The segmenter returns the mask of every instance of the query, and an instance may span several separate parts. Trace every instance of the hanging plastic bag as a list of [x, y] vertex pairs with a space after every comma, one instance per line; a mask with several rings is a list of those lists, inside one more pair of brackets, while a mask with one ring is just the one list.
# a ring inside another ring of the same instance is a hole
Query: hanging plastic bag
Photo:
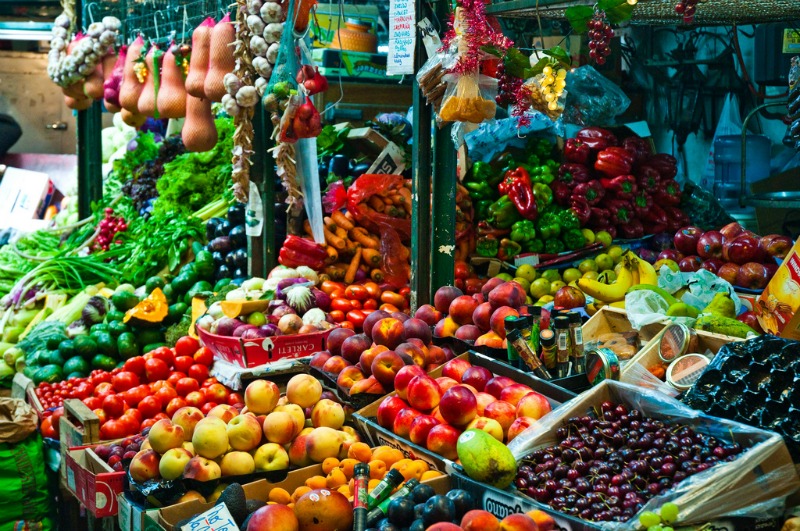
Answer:
[[585, 126], [603, 126], [614, 123], [615, 117], [623, 113], [630, 106], [630, 100], [621, 89], [589, 65], [585, 65], [572, 70], [567, 74], [566, 83], [570, 89], [566, 100], [563, 118], [565, 122]]
[[716, 139], [724, 135], [740, 135], [742, 131], [742, 121], [739, 109], [739, 103], [738, 96], [732, 93], [728, 93], [724, 102], [718, 123], [710, 146], [709, 153], [706, 165], [702, 175], [701, 182], [704, 188], [710, 188], [715, 180], [715, 167], [714, 156]]
[[302, 138], [298, 140], [296, 147], [297, 176], [303, 196], [305, 209], [312, 231], [313, 237], [316, 243], [325, 244], [323, 225], [323, 217], [317, 158], [317, 140], [315, 136], [309, 138]]
[[568, 90], [563, 90], [557, 97], [552, 84], [546, 85], [544, 81], [546, 77], [542, 72], [527, 81], [524, 85], [528, 88], [531, 98], [531, 107], [555, 121], [563, 114], [568, 96]]
[[494, 118], [496, 110], [496, 104], [494, 99], [497, 93], [496, 80], [474, 73], [459, 76], [449, 75], [445, 78], [448, 84], [442, 104], [439, 116], [444, 122], [463, 122], [480, 123]]

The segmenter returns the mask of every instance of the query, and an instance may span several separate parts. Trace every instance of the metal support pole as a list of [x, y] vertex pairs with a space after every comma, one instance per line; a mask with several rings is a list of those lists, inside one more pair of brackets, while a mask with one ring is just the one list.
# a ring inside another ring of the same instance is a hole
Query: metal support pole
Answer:
[[431, 280], [431, 300], [435, 290], [444, 285], [452, 285], [454, 281], [454, 255], [456, 247], [455, 239], [456, 177], [456, 156], [450, 136], [451, 125], [435, 130], [433, 147], [434, 152], [433, 187], [432, 237]]
[[102, 109], [100, 101], [95, 101], [88, 109], [77, 113], [78, 174], [78, 206], [80, 220], [92, 214], [92, 203], [102, 199], [102, 160], [101, 119]]
[[275, 219], [275, 184], [274, 165], [268, 151], [272, 144], [268, 117], [265, 113], [263, 107], [260, 103], [256, 106], [252, 121], [254, 133], [252, 163], [250, 174], [251, 180], [251, 186], [257, 186], [261, 196], [264, 220], [263, 230], [260, 236], [248, 238], [248, 271], [251, 276], [265, 277], [276, 264]]

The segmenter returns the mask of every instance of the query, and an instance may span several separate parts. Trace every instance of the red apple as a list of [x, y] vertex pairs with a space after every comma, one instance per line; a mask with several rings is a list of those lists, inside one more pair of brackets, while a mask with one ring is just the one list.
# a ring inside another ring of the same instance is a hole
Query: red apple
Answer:
[[748, 262], [760, 262], [763, 258], [762, 251], [759, 245], [759, 239], [748, 235], [740, 235], [733, 239], [725, 242], [723, 246], [723, 260], [742, 265]]
[[388, 396], [380, 404], [377, 411], [377, 420], [379, 425], [390, 430], [393, 428], [394, 421], [400, 411], [404, 409], [408, 408], [408, 404], [402, 399], [396, 396]]
[[731, 222], [720, 229], [719, 233], [720, 232], [726, 240], [731, 240], [735, 238], [744, 232], [744, 228], [740, 224], [736, 222]]
[[677, 263], [685, 256], [678, 251], [674, 249], [667, 249], [660, 252], [657, 257], [657, 261], [664, 260], [671, 260]]
[[679, 267], [682, 272], [693, 272], [698, 271], [701, 267], [703, 262], [701, 258], [697, 256], [688, 256], [680, 260]]
[[398, 412], [394, 420], [392, 427], [393, 432], [397, 435], [408, 439], [412, 422], [418, 417], [422, 415], [422, 413], [410, 407], [408, 407]]
[[586, 304], [586, 299], [584, 293], [578, 288], [571, 286], [564, 286], [558, 290], [554, 298], [554, 307], [564, 309], [583, 308]]
[[777, 271], [779, 267], [780, 266], [776, 263], [772, 262], [768, 262], [763, 264], [767, 270], [768, 282], [770, 281]]
[[477, 399], [474, 393], [462, 384], [451, 388], [443, 395], [439, 404], [439, 413], [446, 422], [456, 426], [463, 426], [469, 423], [477, 416]]
[[442, 286], [434, 293], [434, 306], [436, 310], [444, 314], [448, 313], [452, 301], [458, 297], [459, 297], [465, 294], [459, 289], [453, 286]]
[[429, 415], [421, 415], [412, 421], [409, 432], [409, 437], [412, 442], [419, 445], [424, 446], [426, 445], [428, 435], [432, 428], [439, 424], [439, 421]]
[[724, 263], [718, 270], [716, 274], [721, 278], [726, 281], [735, 286], [738, 273], [740, 268], [738, 265], [731, 263]]
[[427, 449], [440, 455], [447, 459], [454, 460], [458, 459], [457, 448], [457, 442], [460, 435], [461, 431], [451, 425], [445, 424], [440, 424], [435, 426], [429, 431], [425, 445]]
[[673, 239], [674, 247], [681, 253], [685, 255], [693, 255], [696, 251], [697, 243], [703, 232], [699, 227], [693, 226], [688, 226], [682, 228], [676, 232]]
[[429, 411], [438, 406], [442, 395], [440, 388], [434, 379], [426, 375], [422, 375], [412, 378], [407, 387], [407, 398], [410, 405], [414, 408], [424, 411]]
[[719, 231], [708, 231], [701, 236], [698, 241], [696, 247], [697, 255], [704, 259], [711, 258], [722, 258], [722, 249], [725, 239]]
[[742, 313], [737, 316], [737, 320], [752, 328], [761, 334], [765, 334], [761, 326], [755, 313], [751, 311], [747, 311]]
[[413, 378], [426, 375], [425, 371], [420, 367], [415, 364], [413, 365], [407, 365], [401, 368], [397, 373], [394, 380], [394, 386], [398, 396], [403, 399], [407, 399], [407, 391], [408, 385]]
[[496, 398], [500, 399], [501, 392], [507, 387], [517, 384], [514, 380], [508, 377], [502, 376], [497, 376], [488, 381], [483, 391], [490, 394]]
[[387, 389], [393, 389], [394, 379], [399, 370], [405, 366], [405, 364], [400, 356], [392, 350], [381, 352], [375, 357], [372, 363], [371, 370], [372, 375]]
[[487, 332], [490, 328], [490, 319], [493, 312], [492, 306], [490, 302], [485, 302], [478, 305], [473, 313], [472, 319], [474, 324], [480, 328], [482, 332]]
[[484, 367], [478, 366], [472, 366], [465, 371], [462, 376], [462, 383], [470, 385], [475, 388], [479, 392], [483, 392], [487, 383], [493, 378], [493, 373]]
[[773, 257], [781, 258], [785, 258], [791, 249], [793, 244], [791, 239], [787, 236], [776, 234], [770, 234], [762, 237], [759, 242], [761, 249], [767, 254]]
[[765, 288], [767, 286], [769, 279], [769, 273], [766, 267], [762, 264], [754, 262], [749, 262], [740, 266], [736, 281], [736, 285], [746, 288], [757, 290]]
[[462, 383], [462, 377], [466, 370], [472, 366], [470, 362], [465, 359], [458, 358], [449, 361], [442, 367], [442, 375], [451, 378], [459, 383]]
[[702, 263], [701, 268], [707, 270], [716, 275], [721, 267], [725, 262], [720, 259], [714, 258], [706, 260]]

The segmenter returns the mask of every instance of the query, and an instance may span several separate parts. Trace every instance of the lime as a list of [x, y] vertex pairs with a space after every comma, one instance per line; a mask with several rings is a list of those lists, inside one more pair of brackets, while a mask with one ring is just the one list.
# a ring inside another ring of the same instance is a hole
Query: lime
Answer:
[[612, 259], [615, 263], [619, 263], [624, 253], [624, 249], [619, 246], [615, 245], [607, 248], [607, 253]]
[[247, 323], [254, 326], [261, 326], [266, 324], [266, 318], [263, 313], [259, 312], [254, 312], [247, 317]]
[[561, 281], [561, 276], [557, 269], [549, 269], [542, 272], [541, 276], [546, 279], [550, 282]]
[[594, 244], [596, 240], [596, 236], [594, 232], [590, 229], [586, 228], [582, 228], [581, 231], [583, 235], [586, 240], [586, 245], [590, 245]]
[[607, 248], [611, 245], [612, 241], [612, 236], [606, 231], [600, 231], [595, 234], [596, 241], [600, 242], [603, 246]]
[[549, 295], [551, 283], [547, 279], [542, 277], [537, 279], [532, 283], [529, 291], [532, 298], [536, 299], [540, 299], [543, 295]]
[[526, 293], [529, 291], [531, 283], [527, 279], [520, 277], [515, 277], [513, 280], [521, 285]]
[[495, 278], [499, 278], [502, 280], [507, 281], [511, 281], [513, 278], [510, 274], [506, 273], [500, 273], [495, 276]]
[[598, 271], [613, 269], [615, 261], [609, 254], [605, 253], [600, 253], [595, 258], [596, 265]]
[[582, 275], [582, 279], [583, 278], [594, 280], [597, 280], [599, 273], [596, 271], [588, 271]]
[[579, 269], [581, 273], [585, 273], [588, 271], [598, 271], [598, 266], [593, 259], [589, 258], [584, 260], [578, 265], [578, 269]]
[[529, 264], [523, 264], [518, 268], [516, 273], [518, 277], [524, 278], [530, 283], [534, 281], [538, 276], [537, 270], [533, 266]]
[[549, 294], [554, 296], [558, 291], [560, 289], [566, 285], [564, 282], [560, 281], [556, 281], [551, 283], [550, 289], [550, 293]]
[[154, 276], [147, 279], [145, 286], [146, 293], [149, 294], [156, 288], [160, 288], [163, 290], [166, 284], [165, 280], [159, 276]]
[[581, 271], [576, 268], [567, 268], [562, 274], [562, 281], [569, 283], [575, 281], [583, 276]]

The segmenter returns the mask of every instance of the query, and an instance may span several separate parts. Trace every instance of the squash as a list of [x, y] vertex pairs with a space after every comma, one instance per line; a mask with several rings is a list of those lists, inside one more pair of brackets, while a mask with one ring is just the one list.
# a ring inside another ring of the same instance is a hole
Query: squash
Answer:
[[140, 114], [149, 117], [158, 117], [156, 105], [157, 90], [155, 82], [160, 80], [161, 58], [164, 56], [157, 44], [152, 45], [145, 58], [145, 63], [148, 73], [138, 101], [138, 110]]
[[223, 81], [225, 74], [233, 72], [235, 65], [234, 49], [233, 44], [236, 38], [234, 25], [230, 19], [230, 13], [227, 13], [215, 26], [211, 32], [209, 56], [209, 65], [204, 84], [204, 91], [207, 98], [214, 102], [221, 102], [223, 96], [227, 93]]
[[151, 327], [160, 326], [163, 321], [168, 315], [169, 307], [166, 297], [162, 290], [157, 286], [148, 296], [135, 306], [127, 311], [123, 320], [124, 323], [129, 323], [133, 326], [144, 327]]
[[207, 17], [193, 32], [192, 37], [192, 46], [190, 58], [189, 71], [185, 83], [185, 87], [188, 94], [197, 98], [205, 98], [204, 84], [209, 64], [209, 56], [211, 32], [214, 25], [214, 21], [211, 17]]
[[124, 66], [123, 79], [121, 84], [119, 97], [120, 107], [134, 114], [139, 114], [138, 107], [138, 101], [143, 88], [143, 83], [140, 83], [136, 75], [134, 67], [136, 63], [141, 57], [144, 44], [144, 38], [140, 35], [128, 48]]
[[97, 100], [102, 98], [103, 94], [103, 85], [104, 79], [103, 62], [99, 62], [95, 69], [86, 79], [83, 86], [84, 95], [91, 100]]
[[169, 119], [183, 118], [186, 114], [186, 100], [187, 96], [183, 78], [183, 71], [172, 51], [173, 47], [170, 47], [163, 57], [161, 83], [157, 97], [157, 107], [160, 118]]
[[204, 98], [197, 98], [191, 95], [187, 97], [186, 114], [181, 134], [184, 145], [187, 151], [192, 152], [204, 152], [213, 149], [217, 142], [218, 138], [217, 132], [211, 108], [211, 100]]
[[72, 110], [83, 111], [88, 109], [92, 104], [93, 100], [89, 98], [84, 97], [80, 98], [73, 98], [69, 96], [65, 95], [64, 97], [66, 106]]
[[132, 112], [127, 109], [121, 108], [120, 115], [124, 123], [130, 126], [138, 129], [139, 127], [143, 126], [146, 121], [147, 117], [136, 112]]

